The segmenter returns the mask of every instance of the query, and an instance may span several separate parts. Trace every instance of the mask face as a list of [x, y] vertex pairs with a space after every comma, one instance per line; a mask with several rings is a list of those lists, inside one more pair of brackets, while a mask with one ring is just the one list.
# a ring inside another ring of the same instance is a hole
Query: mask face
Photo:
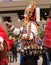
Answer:
[[0, 42], [0, 51], [3, 51], [4, 50], [4, 46], [3, 43]]

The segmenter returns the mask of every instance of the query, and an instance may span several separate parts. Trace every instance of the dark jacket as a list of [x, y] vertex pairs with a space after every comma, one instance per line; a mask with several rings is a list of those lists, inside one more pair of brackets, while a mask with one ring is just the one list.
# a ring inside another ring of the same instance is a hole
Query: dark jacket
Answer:
[[14, 42], [12, 45], [12, 51], [13, 53], [17, 53], [17, 42]]

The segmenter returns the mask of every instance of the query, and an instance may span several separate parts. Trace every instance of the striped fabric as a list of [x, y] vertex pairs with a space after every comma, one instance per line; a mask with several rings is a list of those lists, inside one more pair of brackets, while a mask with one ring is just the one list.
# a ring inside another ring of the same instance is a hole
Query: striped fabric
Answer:
[[23, 34], [26, 34], [27, 32], [27, 25], [25, 23], [23, 26]]
[[29, 39], [30, 39], [31, 27], [31, 22], [28, 27], [27, 34], [28, 32], [27, 37]]
[[29, 39], [30, 39], [31, 28], [31, 24], [30, 22], [27, 26], [27, 24], [23, 25], [23, 34], [27, 34], [26, 38]]

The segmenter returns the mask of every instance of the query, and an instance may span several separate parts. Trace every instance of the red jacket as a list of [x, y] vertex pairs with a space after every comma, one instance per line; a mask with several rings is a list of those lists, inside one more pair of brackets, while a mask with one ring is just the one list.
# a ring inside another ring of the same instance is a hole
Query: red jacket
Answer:
[[46, 26], [44, 32], [43, 44], [43, 46], [45, 46], [51, 48], [51, 19], [50, 17], [46, 24]]

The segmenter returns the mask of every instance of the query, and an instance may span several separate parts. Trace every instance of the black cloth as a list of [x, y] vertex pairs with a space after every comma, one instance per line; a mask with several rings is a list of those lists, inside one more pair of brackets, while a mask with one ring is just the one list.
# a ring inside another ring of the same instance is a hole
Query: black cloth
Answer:
[[43, 54], [43, 61], [42, 65], [47, 65], [47, 60], [46, 62], [47, 58], [46, 60], [46, 56], [47, 55]]
[[13, 53], [17, 53], [17, 42], [14, 42], [12, 45], [12, 51]]
[[22, 60], [20, 64], [21, 65], [38, 65], [37, 60], [38, 62], [39, 56], [40, 55], [33, 55], [35, 54], [30, 55], [28, 51], [26, 55], [25, 51], [23, 55], [22, 53]]

